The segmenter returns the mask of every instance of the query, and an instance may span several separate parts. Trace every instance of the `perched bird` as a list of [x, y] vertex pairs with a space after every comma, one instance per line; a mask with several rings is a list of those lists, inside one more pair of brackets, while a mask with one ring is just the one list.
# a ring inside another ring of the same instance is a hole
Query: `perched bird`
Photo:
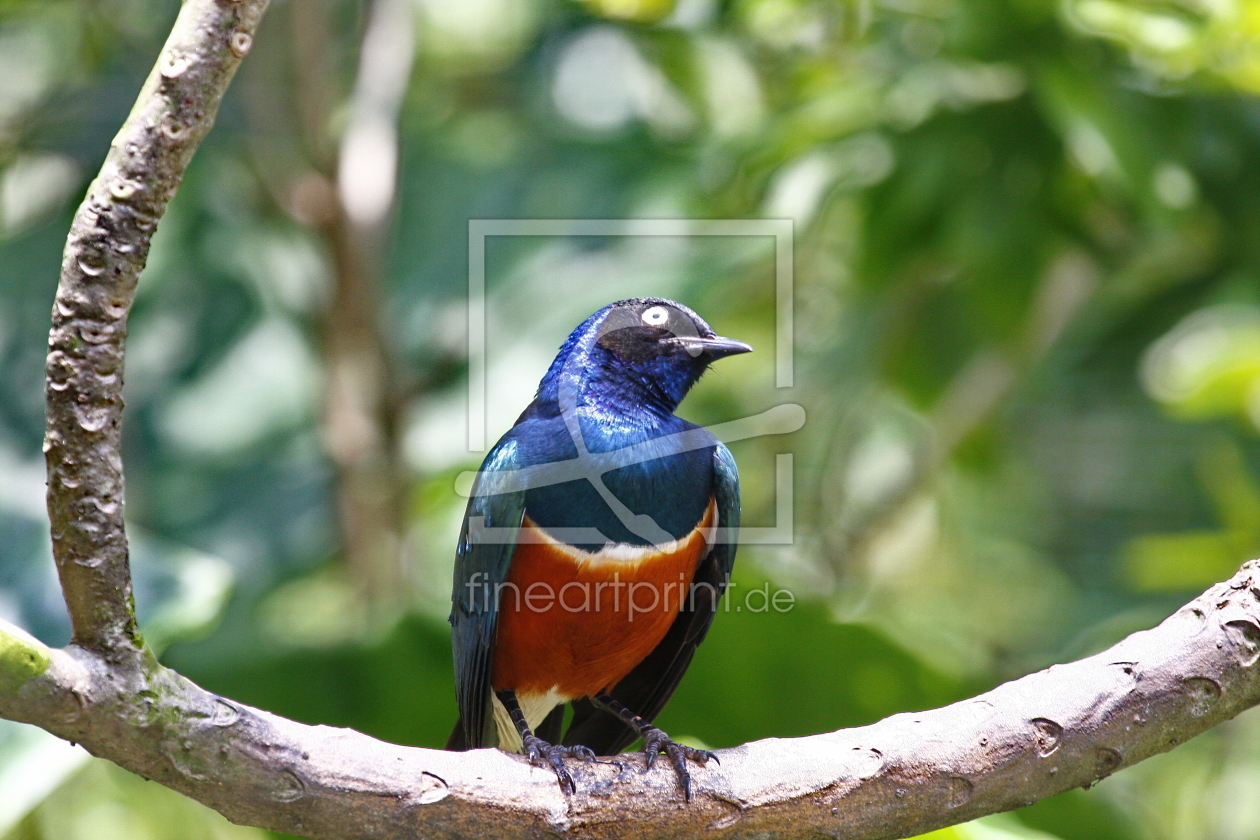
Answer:
[[[651, 723], [673, 693], [710, 625], [732, 570], [740, 511], [737, 469], [730, 451], [705, 430], [673, 414], [690, 388], [716, 359], [752, 350], [747, 344], [719, 336], [688, 307], [660, 298], [637, 298], [610, 304], [587, 319], [568, 337], [540, 383], [536, 397], [487, 456], [474, 484], [457, 550], [451, 612], [459, 716], [447, 749], [495, 746], [524, 753], [534, 765], [552, 768], [566, 793], [576, 789], [565, 760], [616, 754], [642, 736], [647, 767], [664, 751], [675, 768], [686, 798], [692, 795], [687, 760], [704, 764], [713, 754], [678, 744]], [[574, 707], [569, 727], [561, 739], [566, 702]]]

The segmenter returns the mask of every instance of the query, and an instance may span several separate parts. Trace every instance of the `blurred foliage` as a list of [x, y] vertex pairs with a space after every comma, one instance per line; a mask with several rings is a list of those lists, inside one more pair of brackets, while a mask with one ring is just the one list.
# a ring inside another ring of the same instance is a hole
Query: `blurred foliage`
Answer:
[[[440, 746], [455, 714], [445, 615], [452, 549], [463, 505], [454, 478], [479, 460], [466, 446], [468, 219], [787, 218], [794, 222], [795, 386], [775, 388], [774, 244], [766, 237], [500, 236], [486, 240], [489, 438], [511, 424], [567, 330], [600, 305], [634, 293], [674, 296], [760, 352], [719, 365], [683, 406], [689, 419], [716, 423], [794, 401], [809, 415], [799, 433], [737, 442], [749, 525], [776, 524], [775, 453], [793, 453], [793, 544], [741, 549], [738, 592], [769, 583], [795, 592], [794, 610], [722, 614], [661, 723], [709, 746], [813, 732], [949, 702], [1044, 665], [1089, 653], [1147, 625], [1260, 551], [1260, 8], [1254, 0], [677, 0], [416, 0], [404, 3], [416, 36], [390, 46], [409, 73], [399, 115], [397, 191], [385, 236], [374, 244], [382, 275], [379, 326], [387, 341], [408, 478], [408, 612], [384, 614], [365, 601], [343, 563], [321, 405], [330, 364], [325, 323], [343, 244], [327, 225], [332, 149], [355, 124], [365, 7], [342, 0], [277, 0], [156, 239], [129, 328], [125, 454], [139, 611], [171, 664], [207, 688], [306, 722], [348, 726], [397, 742]], [[50, 304], [69, 215], [138, 90], [177, 7], [131, 0], [0, 0], [0, 613], [56, 645], [68, 638], [42, 516], [42, 368]], [[929, 836], [951, 840], [1260, 838], [1260, 719], [1253, 713], [1095, 787]], [[264, 837], [16, 724], [0, 731], [0, 832], [10, 839]]]

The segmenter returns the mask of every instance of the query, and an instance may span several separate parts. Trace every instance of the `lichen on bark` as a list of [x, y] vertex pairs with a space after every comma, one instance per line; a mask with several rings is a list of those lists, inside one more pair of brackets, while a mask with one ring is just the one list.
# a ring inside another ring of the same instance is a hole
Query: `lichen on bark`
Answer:
[[18, 628], [0, 623], [0, 693], [14, 693], [24, 684], [46, 672], [51, 664], [51, 652], [41, 643]]

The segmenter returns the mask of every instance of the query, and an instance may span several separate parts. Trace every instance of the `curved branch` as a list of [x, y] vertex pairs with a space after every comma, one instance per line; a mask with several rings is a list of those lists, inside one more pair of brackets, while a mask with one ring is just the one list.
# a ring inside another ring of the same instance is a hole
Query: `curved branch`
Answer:
[[303, 725], [212, 695], [154, 661], [115, 664], [79, 647], [51, 651], [0, 627], [0, 686], [21, 682], [20, 689], [0, 693], [0, 716], [30, 722], [205, 803], [235, 821], [314, 838], [549, 837], [560, 831], [579, 838], [676, 837], [702, 831], [718, 836], [755, 834], [783, 838], [831, 835], [855, 840], [906, 836], [1029, 804], [1047, 796], [1091, 784], [1121, 768], [1164, 751], [1260, 702], [1260, 561], [1252, 561], [1229, 581], [1216, 585], [1154, 629], [1134, 634], [1103, 653], [1027, 676], [972, 699], [931, 711], [897, 715], [870, 726], [801, 738], [758, 741], [718, 752], [721, 762], [693, 772], [697, 798], [684, 804], [666, 762], [646, 774], [637, 755], [577, 768], [578, 794], [565, 798], [551, 773], [497, 750], [454, 753], [386, 744], [350, 730]]
[[134, 653], [138, 649], [123, 513], [123, 477], [119, 451], [122, 402], [123, 345], [137, 280], [146, 261], [151, 238], [196, 149], [211, 126], [228, 83], [249, 47], [267, 0], [186, 0], [157, 62], [74, 218], [64, 253], [53, 313], [46, 370], [47, 424], [44, 446], [49, 480], [47, 497], [54, 555], [71, 618], [75, 643], [97, 650]]
[[348, 730], [306, 726], [214, 696], [157, 663], [136, 635], [123, 523], [119, 430], [123, 349], [127, 315], [153, 230], [213, 116], [229, 79], [249, 45], [266, 0], [187, 0], [159, 61], [76, 217], [67, 246], [53, 318], [47, 374], [49, 501], [55, 556], [74, 627], [74, 645], [54, 651], [0, 621], [0, 716], [34, 724], [213, 807], [231, 819], [313, 838], [512, 837], [672, 837], [694, 832], [789, 837], [840, 835], [853, 839], [904, 836], [1016, 807], [1080, 786], [1169, 748], [1260, 702], [1260, 562], [1249, 563], [1230, 581], [1217, 585], [1153, 630], [1135, 634], [1102, 654], [1010, 682], [985, 695], [935, 711], [898, 715], [868, 727], [803, 738], [761, 741], [719, 752], [722, 764], [695, 771], [696, 800], [683, 804], [667, 763], [645, 774], [634, 756], [578, 768], [579, 794], [565, 798], [550, 773], [496, 750], [453, 753], [389, 745]]

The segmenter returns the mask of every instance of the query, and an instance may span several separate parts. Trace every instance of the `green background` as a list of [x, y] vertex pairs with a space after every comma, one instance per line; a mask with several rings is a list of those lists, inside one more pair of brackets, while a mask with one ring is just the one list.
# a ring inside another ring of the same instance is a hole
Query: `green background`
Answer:
[[[568, 330], [604, 302], [640, 293], [672, 296], [759, 352], [720, 363], [685, 402], [681, 414], [700, 423], [724, 422], [790, 403], [806, 409], [800, 431], [736, 442], [748, 525], [777, 525], [775, 455], [792, 454], [791, 543], [741, 549], [737, 592], [768, 584], [796, 595], [791, 611], [722, 613], [660, 723], [669, 731], [712, 747], [868, 723], [895, 712], [943, 705], [1050, 664], [1083, 656], [1153, 623], [1260, 551], [1260, 10], [1255, 0], [862, 0], [591, 0], [414, 0], [404, 37], [380, 54], [401, 64], [396, 193], [381, 227], [358, 241], [375, 286], [370, 329], [388, 368], [380, 425], [397, 459], [382, 485], [402, 503], [396, 568], [351, 563], [338, 503], [348, 484], [327, 417], [345, 242], [319, 209], [335, 199], [338, 143], [363, 120], [361, 44], [369, 7], [338, 0], [275, 0], [220, 114], [159, 231], [130, 322], [126, 394], [127, 511], [141, 620], [166, 662], [210, 690], [306, 722], [350, 727], [399, 743], [440, 747], [455, 716], [446, 614], [452, 551], [463, 506], [455, 478], [480, 460], [466, 448], [468, 219], [791, 219], [794, 231], [794, 386], [776, 388], [774, 243], [770, 237], [498, 236], [485, 240], [489, 439], [508, 428]], [[42, 369], [52, 294], [70, 216], [150, 68], [178, 6], [129, 0], [0, 0], [0, 614], [56, 645], [69, 639], [42, 517]], [[932, 836], [968, 840], [1022, 838], [1260, 838], [1260, 719], [1252, 713], [1094, 787]], [[0, 725], [0, 836], [10, 840], [262, 838], [177, 795], [13, 723]]]

